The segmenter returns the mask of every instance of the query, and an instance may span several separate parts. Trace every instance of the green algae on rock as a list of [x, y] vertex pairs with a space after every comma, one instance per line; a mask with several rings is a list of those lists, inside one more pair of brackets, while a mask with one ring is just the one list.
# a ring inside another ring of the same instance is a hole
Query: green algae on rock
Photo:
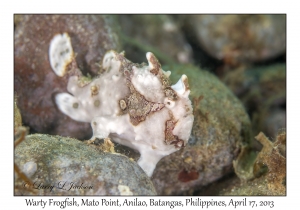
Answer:
[[181, 150], [163, 158], [157, 165], [156, 169], [152, 177], [153, 182], [159, 195], [175, 195], [190, 194], [204, 186], [215, 181], [233, 170], [232, 162], [238, 155], [242, 151], [251, 143], [251, 126], [249, 118], [241, 103], [226, 86], [213, 75], [194, 66], [188, 65], [184, 65], [174, 66], [163, 67], [167, 70], [172, 69], [171, 80], [176, 81], [179, 77], [179, 75], [184, 74], [188, 77], [191, 91], [190, 96], [193, 103], [193, 107], [195, 120], [193, 125], [192, 134], [186, 147]]
[[15, 162], [22, 171], [33, 183], [33, 186], [26, 183], [15, 174], [15, 195], [109, 195], [156, 195], [154, 187], [151, 181], [141, 168], [135, 162], [130, 160], [125, 156], [114, 153], [107, 153], [91, 145], [88, 145], [75, 139], [58, 136], [54, 136], [38, 134], [28, 135], [25, 140], [16, 147], [15, 152]]

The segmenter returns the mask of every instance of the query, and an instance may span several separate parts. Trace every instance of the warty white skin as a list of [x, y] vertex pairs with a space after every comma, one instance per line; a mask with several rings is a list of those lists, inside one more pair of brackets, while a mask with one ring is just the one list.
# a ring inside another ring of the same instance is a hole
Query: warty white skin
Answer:
[[70, 38], [68, 34], [66, 33], [62, 33], [64, 34], [58, 34], [54, 36], [50, 43], [49, 52], [49, 61], [51, 66], [53, 70], [56, 74], [57, 75], [61, 77], [66, 73], [66, 68], [68, 64], [72, 61], [74, 54], [73, 56], [73, 51]]
[[[149, 114], [144, 121], [135, 126], [130, 121], [129, 113], [122, 114], [119, 103], [119, 101], [130, 94], [129, 88], [126, 84], [126, 78], [123, 73], [119, 71], [122, 62], [115, 60], [117, 53], [111, 50], [104, 57], [102, 67], [107, 71], [95, 79], [89, 84], [83, 87], [79, 87], [77, 83], [78, 77], [70, 77], [67, 89], [72, 94], [66, 93], [61, 93], [56, 96], [56, 103], [59, 109], [65, 114], [75, 120], [85, 122], [90, 122], [93, 130], [93, 135], [92, 139], [109, 137], [116, 142], [139, 151], [140, 156], [138, 163], [148, 176], [152, 175], [157, 163], [161, 158], [178, 150], [174, 145], [167, 145], [165, 142], [165, 133], [166, 121], [170, 119], [170, 111], [176, 123], [173, 133], [186, 144], [190, 135], [194, 118], [192, 112], [191, 102], [188, 97], [190, 90], [184, 84], [185, 75], [183, 75], [175, 85], [170, 87], [177, 92], [178, 98], [175, 102], [165, 96], [159, 78], [151, 73], [152, 65], [149, 59], [151, 54], [147, 53], [147, 58], [149, 62], [149, 66], [138, 67], [134, 65], [131, 82], [136, 90], [144, 96], [148, 101], [155, 102], [164, 103], [165, 107], [158, 111]], [[91, 92], [91, 86], [95, 86], [99, 89], [98, 94], [94, 95]], [[165, 72], [161, 69], [165, 75], [169, 76], [171, 72]], [[95, 106], [96, 101], [99, 101], [99, 106]]]

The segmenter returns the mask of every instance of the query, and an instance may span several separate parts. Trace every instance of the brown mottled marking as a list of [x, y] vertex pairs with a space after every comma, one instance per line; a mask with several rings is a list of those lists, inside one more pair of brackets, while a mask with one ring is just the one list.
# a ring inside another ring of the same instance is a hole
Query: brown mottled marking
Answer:
[[177, 93], [171, 88], [169, 87], [164, 90], [165, 94], [165, 96], [169, 98], [169, 99], [174, 101], [178, 99]]
[[121, 54], [117, 54], [115, 58], [116, 60], [121, 62], [121, 65], [119, 71], [123, 73], [124, 73], [124, 75], [128, 78], [130, 77], [132, 69], [133, 63], [125, 58], [124, 55], [125, 54], [119, 53]]
[[161, 82], [164, 89], [170, 86], [170, 80], [166, 75], [162, 73], [160, 77]]
[[186, 76], [183, 80], [184, 85], [185, 87], [185, 91], [189, 90], [190, 89], [189, 86], [188, 79]]
[[115, 58], [116, 60], [121, 62], [121, 66], [120, 67], [119, 72], [123, 73], [127, 79], [131, 79], [130, 78], [132, 74], [132, 68], [135, 66], [139, 68], [145, 65], [146, 64], [137, 64], [132, 62], [128, 60], [124, 57], [124, 54], [120, 53], [121, 54], [117, 54]]
[[171, 115], [171, 119], [166, 121], [165, 134], [165, 142], [167, 145], [171, 145], [171, 144], [175, 146], [175, 148], [181, 148], [185, 146], [184, 143], [185, 142], [177, 137], [179, 136], [174, 135], [172, 132], [175, 127], [176, 123], [171, 112], [169, 112], [169, 115]]
[[[148, 115], [152, 112], [158, 111], [164, 108], [165, 105], [162, 103], [156, 103], [146, 100], [144, 96], [137, 91], [131, 82], [132, 73], [132, 69], [135, 65], [135, 67], [140, 68], [146, 64], [137, 64], [133, 63], [125, 58], [123, 53], [121, 53], [116, 55], [115, 59], [121, 62], [121, 66], [119, 70], [121, 72], [125, 75], [126, 79], [126, 84], [130, 90], [130, 94], [123, 99], [119, 100], [119, 105], [123, 113], [128, 113], [130, 117], [130, 121], [133, 125], [137, 125], [141, 122], [145, 120]], [[151, 71], [151, 73], [158, 74], [161, 67], [161, 65], [153, 54], [151, 54], [150, 61], [154, 68]], [[165, 82], [165, 85], [169, 85], [167, 79], [169, 78], [164, 78]]]
[[158, 111], [162, 109], [165, 105], [161, 103], [154, 103], [151, 109], [152, 112]]
[[126, 104], [129, 111], [128, 113], [130, 117], [130, 120], [133, 125], [137, 125], [141, 122], [145, 120], [148, 115], [152, 112], [160, 111], [163, 107], [164, 109], [164, 104], [151, 102], [145, 99], [145, 97], [136, 90], [128, 78], [127, 82], [127, 86], [129, 87], [131, 93], [126, 98], [127, 103]]
[[115, 58], [118, 62], [119, 61], [124, 62], [125, 59], [126, 61], [126, 59], [122, 53], [120, 53], [116, 55]]
[[68, 64], [67, 63], [64, 67], [64, 74], [68, 73], [70, 75], [77, 75], [78, 73], [78, 68], [76, 60], [73, 53], [72, 52], [72, 57]]
[[153, 66], [153, 68], [149, 71], [153, 74], [156, 75], [158, 74], [161, 67], [161, 65], [155, 56], [151, 53], [150, 59], [149, 60]]

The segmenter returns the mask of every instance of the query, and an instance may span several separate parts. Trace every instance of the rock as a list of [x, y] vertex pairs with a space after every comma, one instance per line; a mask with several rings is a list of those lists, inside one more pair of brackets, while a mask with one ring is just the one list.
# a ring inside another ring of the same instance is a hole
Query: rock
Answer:
[[123, 34], [122, 36], [124, 41], [124, 49], [126, 53], [126, 57], [130, 60], [140, 63], [146, 62], [144, 54], [148, 51], [150, 51], [155, 54], [162, 63], [163, 64], [168, 64], [173, 61], [180, 63], [189, 63], [193, 62], [192, 54], [192, 50], [181, 31], [178, 23], [169, 15], [119, 15], [119, 19]]
[[277, 110], [279, 109], [271, 111], [267, 114], [269, 115], [265, 120], [263, 123], [262, 127], [265, 129], [265, 133], [269, 136], [273, 138], [277, 135], [278, 130], [287, 128], [286, 127], [286, 110]]
[[190, 88], [191, 92], [190, 95], [193, 105], [195, 119], [193, 127], [192, 134], [186, 147], [164, 158], [158, 163], [153, 175], [152, 180], [159, 195], [182, 195], [191, 194], [202, 187], [219, 179], [225, 175], [233, 171], [232, 161], [239, 155], [240, 151], [244, 150], [251, 141], [251, 126], [249, 118], [241, 103], [226, 86], [210, 73], [199, 69], [190, 65], [184, 66], [176, 66], [162, 67], [166, 70], [171, 69], [171, 77], [172, 81], [177, 81], [181, 74], [186, 74], [189, 79]]
[[48, 54], [50, 42], [55, 35], [61, 33], [66, 33], [70, 36], [77, 66], [85, 76], [88, 74], [92, 76], [98, 74], [100, 69], [98, 65], [107, 51], [112, 49], [119, 50], [120, 48], [117, 31], [115, 28], [116, 24], [111, 16], [95, 15], [18, 15], [15, 20], [15, 30], [14, 45], [15, 43], [14, 60], [14, 87], [16, 92], [19, 97], [17, 103], [21, 111], [23, 123], [31, 128], [32, 132], [46, 133], [51, 134], [58, 134], [64, 136], [71, 136], [80, 139], [86, 139], [91, 137], [92, 132], [89, 124], [76, 122], [63, 115], [56, 107], [53, 98], [55, 93], [65, 91], [69, 75], [62, 77], [58, 77], [51, 68]]
[[[141, 168], [133, 161], [122, 155], [115, 153], [104, 152], [97, 147], [89, 145], [75, 139], [58, 136], [53, 136], [40, 134], [28, 135], [25, 140], [16, 147], [15, 152], [15, 163], [21, 171], [30, 181], [23, 180], [21, 176], [15, 176], [15, 195], [156, 195], [154, 187], [151, 181]], [[71, 188], [73, 181], [73, 187]]]
[[243, 103], [252, 119], [253, 133], [258, 133], [262, 130], [268, 136], [275, 138], [277, 135], [277, 130], [286, 127], [286, 64], [274, 64], [272, 65], [232, 70], [223, 80], [226, 85], [238, 96]]
[[231, 63], [236, 61], [244, 63], [262, 61], [273, 58], [285, 53], [286, 49], [286, 15], [189, 15], [185, 17], [185, 22], [187, 33], [191, 33], [196, 40], [199, 46], [216, 59], [224, 60]]

